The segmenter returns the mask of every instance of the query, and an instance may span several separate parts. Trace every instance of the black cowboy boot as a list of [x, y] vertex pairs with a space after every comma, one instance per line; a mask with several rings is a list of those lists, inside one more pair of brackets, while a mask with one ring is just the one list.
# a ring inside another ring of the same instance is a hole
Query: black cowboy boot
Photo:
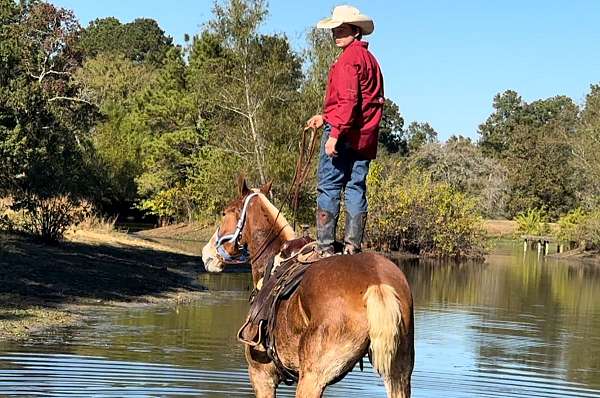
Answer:
[[327, 211], [322, 209], [317, 209], [316, 218], [317, 242], [317, 250], [322, 257], [326, 257], [335, 253], [334, 249], [334, 245], [336, 233], [337, 218], [338, 217]]
[[305, 263], [311, 263], [319, 260], [323, 258], [331, 256], [335, 254], [334, 246], [336, 233], [337, 217], [331, 213], [322, 209], [318, 209], [316, 215], [316, 219], [317, 241], [312, 251], [305, 253], [301, 253], [298, 257], [298, 261]]
[[344, 254], [356, 254], [360, 252], [367, 218], [367, 212], [360, 213], [352, 217], [348, 212], [346, 212], [344, 245]]

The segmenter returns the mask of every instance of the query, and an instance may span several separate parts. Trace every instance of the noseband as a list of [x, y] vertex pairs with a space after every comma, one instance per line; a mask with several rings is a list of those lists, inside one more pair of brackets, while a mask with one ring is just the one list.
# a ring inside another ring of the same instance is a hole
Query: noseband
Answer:
[[[216, 249], [217, 253], [221, 258], [222, 262], [230, 264], [240, 264], [247, 263], [249, 259], [249, 255], [246, 248], [239, 245], [240, 236], [245, 224], [250, 200], [260, 194], [255, 192], [247, 196], [244, 202], [239, 220], [238, 220], [235, 231], [233, 233], [220, 236], [220, 232], [218, 228], [215, 238], [216, 240]], [[236, 247], [240, 254], [232, 257], [222, 246], [227, 243], [232, 243]]]

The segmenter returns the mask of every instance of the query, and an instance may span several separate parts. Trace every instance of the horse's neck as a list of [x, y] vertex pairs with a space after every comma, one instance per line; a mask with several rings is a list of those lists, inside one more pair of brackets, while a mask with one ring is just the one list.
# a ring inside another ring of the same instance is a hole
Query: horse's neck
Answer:
[[260, 207], [263, 214], [257, 217], [253, 217], [256, 221], [254, 227], [251, 232], [252, 239], [249, 240], [249, 253], [251, 257], [253, 278], [255, 285], [263, 276], [266, 268], [271, 259], [279, 253], [284, 242], [295, 238], [295, 233], [282, 214], [261, 194], [262, 203]]

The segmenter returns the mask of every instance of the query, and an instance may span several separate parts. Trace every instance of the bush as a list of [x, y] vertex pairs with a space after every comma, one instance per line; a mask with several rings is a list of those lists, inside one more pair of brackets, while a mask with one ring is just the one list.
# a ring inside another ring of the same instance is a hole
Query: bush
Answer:
[[432, 182], [429, 175], [413, 171], [404, 176], [398, 160], [387, 160], [392, 164], [385, 164], [380, 161], [372, 163], [368, 179], [368, 194], [370, 214], [367, 235], [368, 241], [377, 248], [399, 249], [417, 254], [454, 257], [478, 257], [483, 254], [484, 234], [482, 227], [482, 220], [476, 209], [476, 201], [457, 191], [445, 182]]
[[557, 234], [557, 238], [564, 241], [575, 242], [579, 242], [584, 239], [581, 235], [581, 230], [580, 226], [586, 220], [586, 215], [580, 207], [571, 211], [567, 214], [563, 216], [559, 219], [557, 223], [559, 228]]
[[91, 206], [87, 203], [76, 200], [64, 195], [46, 198], [42, 198], [36, 195], [25, 195], [24, 197], [14, 201], [11, 205], [12, 214], [9, 218], [11, 227], [13, 231], [25, 233], [41, 239], [42, 241], [50, 243], [55, 243], [61, 240], [64, 236], [65, 231], [71, 226], [78, 223], [91, 213]]
[[521, 213], [517, 214], [514, 220], [516, 221], [518, 226], [517, 231], [518, 233], [530, 235], [544, 235], [550, 232], [547, 215], [544, 209], [533, 208]]
[[558, 222], [559, 226], [559, 230], [556, 236], [561, 240], [583, 244], [584, 248], [589, 249], [600, 249], [600, 207], [587, 213], [578, 208], [561, 217]]

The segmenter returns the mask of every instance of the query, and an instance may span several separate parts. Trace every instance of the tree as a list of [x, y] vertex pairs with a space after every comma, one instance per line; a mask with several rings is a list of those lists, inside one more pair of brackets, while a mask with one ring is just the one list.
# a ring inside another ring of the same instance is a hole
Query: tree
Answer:
[[554, 217], [573, 208], [577, 204], [576, 193], [580, 183], [572, 166], [572, 152], [568, 143], [575, 133], [575, 128], [578, 123], [578, 108], [569, 97], [562, 96], [526, 103], [514, 91], [509, 91], [495, 97], [494, 102], [495, 111], [479, 129], [482, 136], [480, 144], [484, 153], [501, 159], [508, 171], [511, 195], [507, 205], [509, 214], [513, 215], [531, 208], [547, 208], [550, 215]]
[[513, 140], [512, 136], [514, 128], [521, 118], [525, 103], [516, 91], [508, 90], [503, 93], [495, 96], [493, 102], [494, 113], [491, 114], [485, 122], [479, 126], [479, 133], [481, 136], [479, 144], [485, 154], [489, 156], [501, 157], [510, 149], [510, 144]]
[[83, 32], [79, 45], [87, 58], [91, 58], [101, 54], [119, 54], [137, 63], [144, 63], [157, 67], [161, 67], [169, 49], [173, 47], [172, 38], [166, 35], [155, 20], [146, 18], [139, 18], [130, 23], [124, 24], [114, 17], [93, 20]]
[[591, 85], [591, 86], [581, 113], [581, 120], [574, 135], [568, 135], [565, 137], [571, 146], [573, 153], [573, 166], [581, 173], [584, 183], [579, 191], [580, 199], [585, 207], [590, 208], [596, 207], [600, 205], [600, 85]]
[[438, 133], [426, 122], [422, 123], [416, 122], [412, 122], [409, 126], [406, 133], [408, 141], [408, 147], [410, 152], [414, 152], [424, 145], [430, 143], [437, 142], [437, 137]]
[[415, 169], [423, 173], [430, 175], [433, 181], [446, 183], [458, 191], [477, 199], [478, 209], [482, 214], [488, 217], [499, 217], [506, 216], [505, 209], [509, 196], [509, 185], [507, 171], [499, 160], [484, 156], [480, 148], [473, 144], [469, 138], [452, 136], [446, 143], [432, 143], [424, 145], [417, 151], [412, 153], [406, 164], [409, 171]]
[[144, 143], [150, 139], [149, 119], [143, 115], [143, 106], [142, 93], [151, 90], [157, 78], [157, 72], [147, 65], [137, 64], [121, 55], [101, 54], [94, 58], [88, 59], [74, 77], [84, 89], [88, 99], [97, 106], [102, 117], [95, 126], [91, 135], [93, 144], [98, 153], [97, 165], [105, 180], [103, 196], [104, 206], [111, 206], [117, 203], [131, 203], [137, 198], [137, 187], [134, 180], [142, 173], [143, 153]]
[[73, 77], [81, 62], [81, 56], [76, 47], [80, 32], [80, 28], [72, 12], [37, 1], [22, 1], [17, 7], [13, 1], [0, 1], [0, 53], [2, 61], [0, 75], [0, 175], [0, 195], [11, 197], [11, 210], [24, 211], [19, 228], [49, 241], [58, 241], [74, 217], [74, 210], [80, 199], [95, 196], [96, 176], [91, 165], [94, 158], [94, 151], [89, 138], [89, 131], [95, 120], [96, 108], [81, 94], [81, 89]]
[[44, 3], [23, 3], [18, 7], [2, 6], [2, 16], [4, 23], [1, 29], [2, 49], [11, 51], [2, 69], [2, 92], [11, 94], [0, 96], [0, 167], [4, 174], [1, 184], [3, 189], [13, 195], [48, 197], [63, 194], [75, 195], [88, 194], [92, 188], [89, 182], [94, 178], [86, 177], [88, 162], [92, 150], [89, 144], [89, 131], [95, 116], [95, 110], [92, 104], [80, 95], [80, 87], [71, 79], [81, 60], [75, 45], [79, 36], [80, 28], [73, 14], [69, 11]]
[[380, 125], [379, 136], [379, 143], [390, 153], [398, 153], [405, 156], [408, 152], [408, 145], [403, 128], [404, 120], [400, 114], [398, 106], [391, 100], [386, 98], [384, 107], [382, 120]]
[[237, 155], [249, 162], [251, 172], [255, 169], [261, 182], [267, 181], [268, 165], [268, 154], [272, 152], [270, 148], [283, 142], [290, 143], [297, 135], [297, 124], [290, 123], [290, 109], [297, 98], [302, 76], [300, 59], [291, 49], [287, 37], [262, 35], [257, 31], [267, 15], [265, 2], [261, 0], [229, 0], [222, 3], [215, 3], [213, 10], [214, 18], [194, 41], [190, 57], [190, 67], [201, 113], [210, 113], [213, 118], [212, 123], [215, 135], [212, 141], [215, 145]]

